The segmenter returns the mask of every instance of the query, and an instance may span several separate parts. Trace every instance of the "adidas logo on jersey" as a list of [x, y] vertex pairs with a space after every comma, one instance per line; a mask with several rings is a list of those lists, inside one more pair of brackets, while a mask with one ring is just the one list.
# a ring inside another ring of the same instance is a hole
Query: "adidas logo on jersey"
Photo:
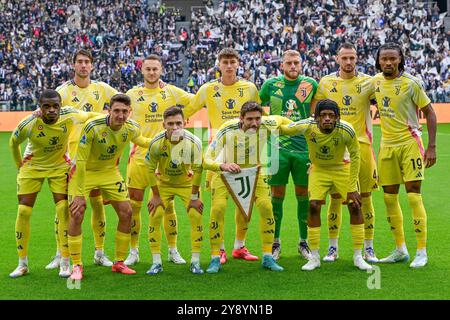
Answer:
[[213, 96], [213, 97], [218, 98], [222, 97], [221, 96], [219, 92], [216, 92]]
[[330, 90], [330, 92], [337, 93], [337, 89], [335, 88], [334, 88]]
[[144, 102], [145, 100], [143, 96], [142, 96], [136, 101], [139, 102]]
[[44, 132], [40, 132], [37, 136], [39, 138], [40, 137], [44, 137], [45, 136]]
[[416, 176], [416, 178], [418, 178], [422, 177], [422, 173], [420, 171]]
[[80, 100], [76, 97], [75, 96], [73, 100], [72, 98], [72, 102], [80, 102]]
[[104, 143], [106, 143], [106, 139], [104, 138], [98, 141], [98, 143], [106, 144]]

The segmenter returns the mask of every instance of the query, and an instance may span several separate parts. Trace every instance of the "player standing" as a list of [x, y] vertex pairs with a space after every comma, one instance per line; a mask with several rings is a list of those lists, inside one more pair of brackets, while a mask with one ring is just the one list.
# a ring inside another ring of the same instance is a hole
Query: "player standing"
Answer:
[[108, 115], [103, 115], [90, 120], [84, 125], [80, 141], [73, 176], [69, 184], [69, 203], [70, 213], [68, 243], [73, 265], [71, 280], [79, 280], [83, 279], [82, 252], [82, 232], [81, 227], [86, 206], [85, 196], [95, 189], [100, 190], [105, 199], [109, 200], [118, 215], [119, 220], [116, 235], [115, 261], [111, 271], [126, 274], [132, 274], [136, 272], [128, 267], [123, 263], [130, 241], [132, 209], [129, 200], [127, 186], [119, 171], [118, 164], [120, 158], [126, 145], [131, 142], [147, 148], [151, 139], [141, 137], [139, 125], [135, 122], [127, 119], [131, 110], [131, 100], [127, 95], [117, 94], [112, 97]]
[[[144, 59], [142, 65], [141, 70], [144, 80], [144, 84], [135, 87], [129, 90], [126, 94], [131, 98], [133, 111], [130, 118], [138, 123], [141, 127], [141, 134], [145, 137], [152, 139], [163, 129], [163, 113], [170, 107], [177, 104], [184, 105], [188, 105], [194, 96], [172, 85], [164, 83], [160, 78], [163, 71], [162, 61], [159, 56], [152, 54]], [[133, 265], [139, 261], [139, 237], [141, 226], [141, 218], [140, 213], [144, 197], [145, 189], [150, 185], [150, 174], [145, 159], [147, 149], [134, 145], [130, 152], [129, 162], [127, 168], [127, 180], [130, 196], [130, 200], [133, 212], [132, 219], [131, 241], [130, 252], [124, 264]], [[169, 248], [169, 260], [177, 264], [182, 264], [186, 263], [177, 250], [177, 219], [174, 207], [173, 201], [169, 201], [166, 207], [166, 212], [163, 219], [165, 232]]]
[[[206, 106], [208, 115], [209, 125], [209, 142], [213, 141], [217, 131], [226, 121], [240, 117], [240, 111], [243, 104], [249, 101], [260, 101], [257, 88], [254, 84], [244, 79], [237, 77], [237, 70], [239, 66], [240, 57], [236, 50], [229, 48], [224, 48], [218, 53], [219, 68], [222, 76], [218, 79], [210, 81], [201, 86], [190, 105], [186, 107], [184, 114], [188, 118], [201, 109]], [[251, 261], [258, 260], [257, 256], [251, 254], [245, 246], [245, 240], [248, 224], [236, 208], [235, 214], [236, 228], [236, 233], [234, 247], [232, 254], [235, 259], [243, 259]], [[227, 257], [224, 245], [222, 242], [220, 252], [220, 258], [222, 265], [227, 261]], [[210, 190], [210, 185], [214, 174], [211, 172], [207, 172], [206, 179], [206, 190]], [[211, 217], [217, 213], [211, 207]]]
[[[217, 172], [223, 171], [233, 173], [239, 173], [242, 168], [256, 167], [262, 163], [261, 156], [267, 156], [266, 143], [267, 145], [268, 134], [262, 134], [260, 128], [267, 133], [270, 130], [275, 129], [280, 125], [291, 121], [279, 116], [262, 117], [263, 109], [257, 102], [249, 101], [242, 106], [239, 119], [230, 120], [223, 124], [215, 139], [208, 147], [204, 162], [204, 168]], [[274, 271], [281, 271], [284, 269], [276, 263], [272, 254], [272, 247], [274, 236], [274, 220], [270, 195], [270, 190], [266, 176], [258, 174], [255, 187], [255, 202], [260, 214], [260, 233], [262, 241], [263, 262], [262, 267]], [[212, 190], [210, 229], [211, 260], [207, 273], [217, 273], [221, 269], [220, 254], [220, 246], [223, 237], [224, 221], [223, 217], [226, 211], [229, 192], [221, 178], [218, 174], [213, 177], [211, 186]]]
[[[17, 181], [17, 190], [19, 205], [15, 229], [17, 247], [19, 258], [19, 266], [10, 274], [12, 278], [19, 277], [29, 272], [28, 265], [28, 245], [30, 237], [30, 218], [35, 201], [45, 179], [47, 179], [56, 207], [56, 214], [59, 221], [57, 233], [58, 241], [60, 245], [61, 255], [59, 266], [60, 270], [59, 274], [62, 278], [70, 276], [69, 253], [67, 241], [68, 219], [67, 184], [67, 179], [70, 166], [70, 161], [68, 149], [70, 135], [73, 130], [88, 119], [97, 115], [93, 113], [87, 113], [68, 107], [61, 107], [61, 96], [54, 90], [44, 90], [39, 99], [40, 117], [31, 115], [22, 120], [13, 132], [9, 144], [18, 170]], [[20, 145], [24, 140], [28, 140], [23, 159], [20, 150]]]
[[[374, 77], [375, 94], [380, 114], [382, 137], [378, 163], [380, 184], [383, 188], [388, 221], [396, 243], [396, 249], [387, 257], [379, 260], [380, 262], [389, 263], [408, 261], [409, 257], [405, 241], [403, 227], [403, 216], [398, 198], [400, 184], [405, 184], [409, 205], [413, 212], [414, 227], [417, 243], [417, 250], [416, 255], [409, 267], [418, 268], [427, 265], [428, 259], [426, 250], [427, 238], [427, 215], [423, 203], [421, 193], [421, 185], [424, 178], [424, 169], [433, 166], [436, 161], [436, 115], [426, 94], [419, 80], [404, 71], [405, 59], [401, 48], [398, 44], [388, 43], [379, 48], [376, 59], [376, 68], [382, 71]], [[421, 137], [421, 129], [417, 115], [418, 107], [425, 116], [428, 130], [428, 146], [425, 151]]]
[[[339, 70], [322, 78], [320, 81], [318, 90], [314, 100], [330, 99], [336, 102], [340, 110], [341, 119], [350, 123], [356, 132], [360, 146], [360, 168], [358, 180], [361, 197], [361, 209], [363, 214], [365, 231], [364, 240], [364, 258], [369, 262], [378, 262], [373, 247], [375, 220], [375, 211], [373, 205], [371, 192], [378, 189], [378, 177], [374, 152], [372, 146], [372, 119], [370, 113], [371, 100], [375, 99], [373, 86], [371, 77], [356, 70], [357, 56], [356, 48], [350, 43], [343, 43], [338, 50], [337, 59]], [[330, 194], [331, 199], [328, 210], [328, 223], [329, 245], [328, 253], [322, 260], [332, 262], [338, 259], [338, 241], [342, 217], [342, 198]]]
[[[55, 90], [62, 96], [62, 105], [72, 107], [87, 112], [95, 112], [99, 113], [108, 108], [111, 97], [118, 92], [106, 83], [99, 81], [91, 80], [90, 76], [94, 68], [94, 60], [90, 51], [84, 49], [80, 49], [74, 54], [73, 59], [74, 78], [66, 82]], [[102, 198], [99, 190], [93, 190], [90, 195], [90, 202], [92, 210], [91, 223], [94, 236], [95, 247], [94, 264], [111, 267], [112, 263], [104, 253], [104, 248], [106, 224], [105, 211]], [[75, 129], [71, 135], [69, 143], [69, 152], [71, 159], [75, 160], [78, 145], [81, 132], [81, 126]], [[52, 260], [46, 267], [46, 269], [52, 269], [58, 267], [60, 259], [60, 245], [57, 240], [57, 251], [55, 256]], [[55, 231], [57, 230], [58, 220], [56, 217], [55, 222]]]
[[[165, 213], [165, 209], [175, 196], [180, 197], [186, 207], [191, 226], [191, 243], [192, 253], [190, 271], [195, 274], [203, 274], [204, 272], [200, 265], [200, 254], [203, 237], [203, 229], [202, 220], [203, 204], [200, 199], [200, 189], [202, 173], [202, 149], [201, 140], [184, 128], [185, 122], [182, 109], [178, 105], [165, 110], [163, 123], [165, 131], [160, 133], [151, 141], [148, 153], [146, 157], [149, 166], [150, 178], [150, 185], [154, 193], [148, 205], [150, 215], [149, 232], [149, 241], [153, 259], [153, 263], [147, 274], [153, 275], [163, 272], [161, 256], [161, 221]], [[158, 180], [155, 171], [160, 172]]]
[[[307, 144], [303, 135], [297, 136], [279, 136], [275, 142], [279, 147], [277, 172], [273, 172], [269, 182], [272, 193], [272, 203], [275, 220], [275, 235], [272, 251], [276, 261], [281, 255], [281, 243], [280, 236], [283, 213], [283, 204], [290, 173], [294, 182], [297, 201], [297, 217], [299, 225], [299, 234], [298, 251], [306, 260], [312, 256], [307, 241], [307, 217], [309, 208], [308, 195], [308, 169], [310, 165]], [[310, 107], [311, 101], [317, 89], [317, 83], [314, 79], [301, 75], [301, 58], [299, 52], [294, 50], [288, 50], [283, 53], [281, 67], [283, 72], [283, 76], [271, 78], [264, 82], [260, 92], [260, 96], [263, 106], [270, 106], [270, 114], [283, 116], [295, 121], [310, 118]]]
[[[364, 261], [361, 252], [363, 246], [364, 232], [364, 224], [360, 206], [360, 197], [357, 186], [360, 163], [359, 143], [353, 127], [347, 122], [340, 120], [339, 108], [335, 102], [327, 99], [318, 102], [315, 112], [315, 118], [303, 120], [286, 126], [281, 126], [281, 133], [290, 135], [303, 134], [307, 140], [312, 164], [309, 179], [309, 193], [310, 209], [308, 217], [308, 234], [309, 244], [312, 251], [312, 257], [302, 268], [302, 270], [310, 271], [320, 267], [319, 247], [320, 247], [321, 206], [325, 202], [327, 194], [338, 194], [347, 201], [350, 214], [350, 225], [352, 236], [354, 253], [353, 257], [354, 265], [362, 270], [372, 270], [371, 266]], [[344, 159], [347, 149], [350, 155], [350, 164]]]

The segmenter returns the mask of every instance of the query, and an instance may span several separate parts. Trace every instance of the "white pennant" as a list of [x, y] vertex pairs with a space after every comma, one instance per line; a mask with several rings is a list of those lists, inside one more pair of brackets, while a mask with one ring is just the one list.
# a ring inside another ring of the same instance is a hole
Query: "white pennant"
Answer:
[[259, 171], [260, 167], [258, 165], [257, 167], [247, 168], [242, 168], [240, 173], [235, 173], [225, 172], [221, 173], [221, 177], [223, 181], [231, 195], [235, 203], [248, 222], [251, 218], [252, 209], [255, 197], [256, 184]]

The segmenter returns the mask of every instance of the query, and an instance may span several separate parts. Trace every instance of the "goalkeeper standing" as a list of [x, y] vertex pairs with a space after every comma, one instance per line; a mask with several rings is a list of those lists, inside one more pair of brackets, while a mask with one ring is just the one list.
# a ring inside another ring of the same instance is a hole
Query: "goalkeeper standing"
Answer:
[[[272, 174], [269, 183], [271, 187], [273, 211], [275, 219], [275, 234], [272, 252], [275, 259], [279, 259], [281, 251], [280, 231], [283, 214], [283, 203], [290, 173], [295, 185], [295, 192], [297, 200], [297, 216], [299, 224], [299, 236], [298, 251], [306, 260], [312, 256], [306, 240], [307, 236], [308, 192], [308, 177], [307, 172], [310, 165], [307, 143], [303, 135], [298, 136], [278, 136], [273, 143], [278, 143], [279, 147], [278, 157], [272, 157]], [[283, 53], [281, 67], [284, 75], [266, 80], [260, 91], [260, 96], [263, 106], [270, 106], [270, 115], [281, 115], [294, 121], [298, 121], [310, 117], [310, 104], [318, 86], [317, 82], [312, 78], [300, 75], [302, 67], [300, 53], [294, 50], [288, 50]], [[279, 161], [277, 166], [273, 161]]]

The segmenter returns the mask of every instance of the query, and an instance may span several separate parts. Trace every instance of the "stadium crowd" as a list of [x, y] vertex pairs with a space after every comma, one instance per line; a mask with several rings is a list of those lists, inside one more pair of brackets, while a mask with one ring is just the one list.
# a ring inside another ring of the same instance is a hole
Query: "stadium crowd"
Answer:
[[[218, 76], [216, 56], [222, 46], [232, 46], [241, 53], [242, 63], [238, 71], [239, 75], [254, 82], [259, 89], [265, 79], [279, 74], [280, 53], [289, 48], [300, 50], [302, 56], [304, 74], [318, 79], [338, 68], [334, 56], [340, 43], [347, 40], [358, 46], [359, 70], [371, 75], [375, 74], [375, 50], [382, 44], [389, 41], [400, 42], [406, 50], [406, 71], [420, 78], [433, 102], [450, 102], [450, 58], [449, 35], [444, 32], [443, 17], [437, 6], [427, 7], [414, 1], [339, 1], [327, 0], [317, 1], [281, 0], [221, 1], [215, 10], [210, 0], [206, 2], [206, 9], [192, 12], [190, 31], [183, 28], [177, 31], [175, 25], [180, 16], [178, 10], [167, 10], [164, 5], [157, 7], [143, 1], [67, 1], [62, 3], [24, 0], [17, 2], [0, 0], [0, 101], [10, 101], [10, 110], [22, 110], [23, 106], [34, 107], [38, 93], [44, 88], [54, 88], [71, 77], [70, 58], [78, 47], [92, 49], [97, 62], [92, 78], [104, 81], [123, 92], [142, 81], [140, 73], [141, 58], [151, 53], [161, 55], [165, 66], [164, 80], [195, 93], [203, 83]], [[182, 68], [186, 62], [189, 66], [189, 74]]]

